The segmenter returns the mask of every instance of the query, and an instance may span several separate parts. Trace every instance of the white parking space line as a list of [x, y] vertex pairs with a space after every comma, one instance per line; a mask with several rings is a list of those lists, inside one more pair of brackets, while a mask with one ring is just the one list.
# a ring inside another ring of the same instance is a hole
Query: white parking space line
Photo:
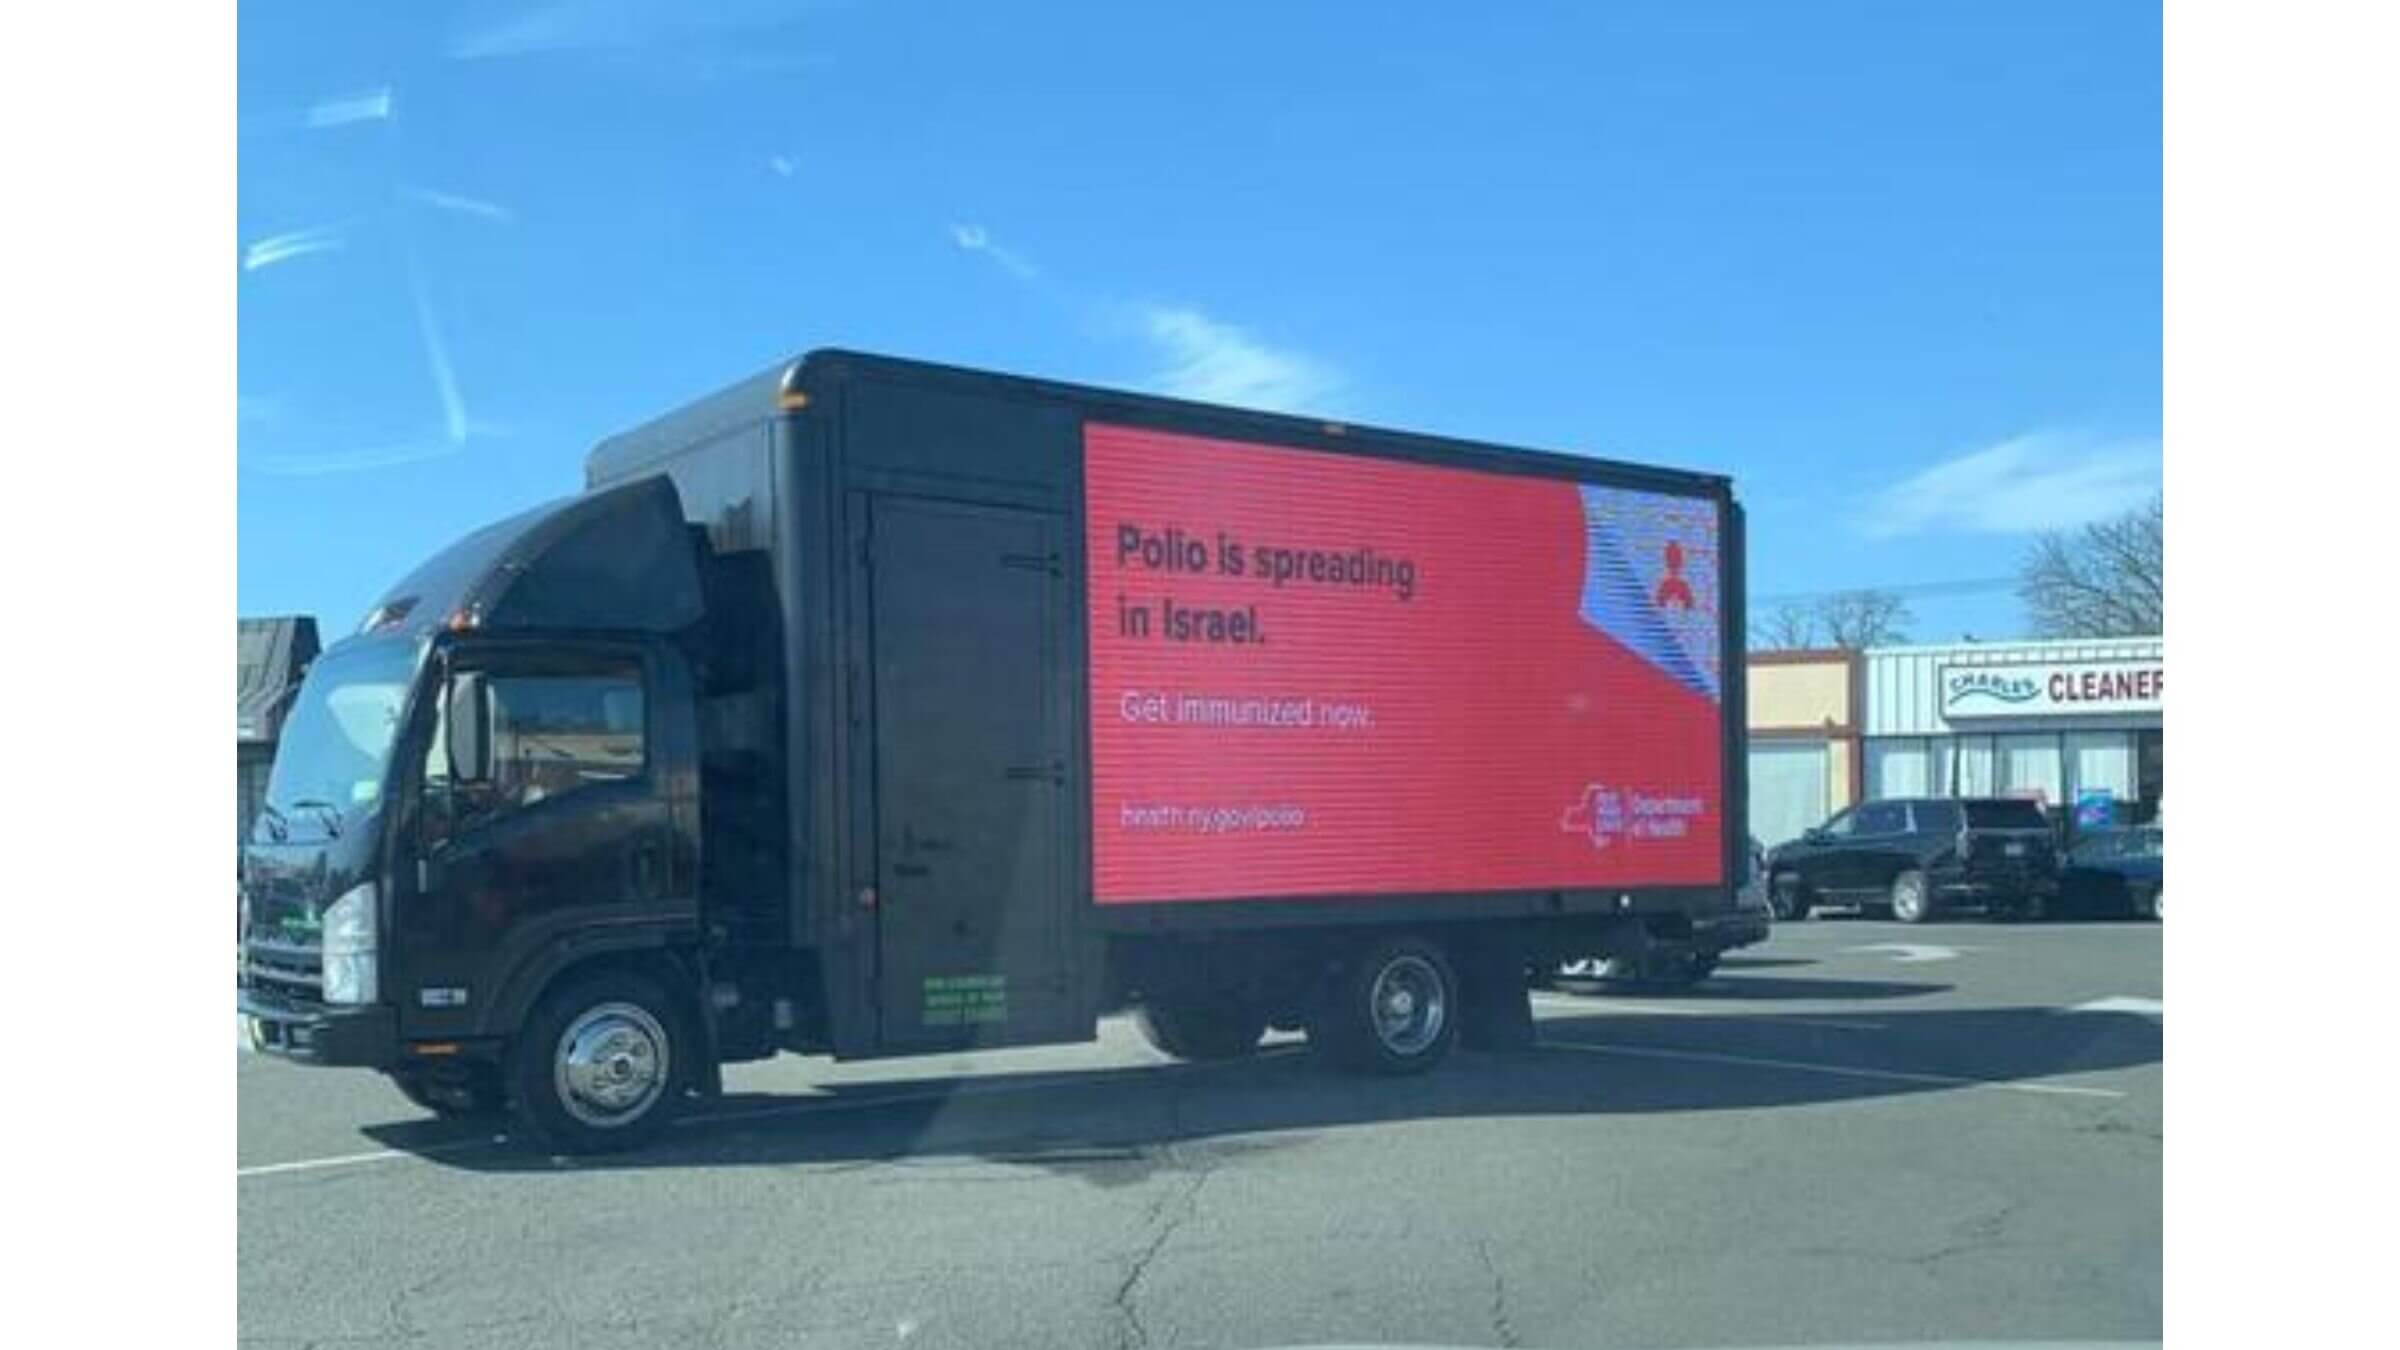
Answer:
[[1980, 1088], [2038, 1094], [2120, 1099], [2128, 1095], [2122, 1091], [2054, 1084], [2028, 1083], [1726, 1054], [1712, 1052], [1580, 1042], [1540, 1041], [1544, 1048], [1628, 1057], [1724, 1064], [1874, 1080]]
[[1864, 1020], [1797, 1016], [1745, 1011], [1731, 1011], [1681, 1006], [1638, 1003], [1615, 999], [1593, 1000], [1552, 993], [1537, 993], [1532, 996], [1538, 1006], [1589, 1012], [1620, 1012], [1632, 1014], [1721, 1018], [1772, 1022], [1782, 1024], [1854, 1031], [1888, 1031], [1888, 1024]]
[[1955, 947], [1932, 944], [1888, 942], [1848, 948], [1845, 952], [1888, 955], [1896, 964], [1915, 964], [1955, 960], [1963, 953], [1980, 950], [1973, 947]]
[[237, 1178], [270, 1175], [358, 1165], [421, 1155], [494, 1147], [506, 1142], [506, 1135], [487, 1139], [461, 1140], [423, 1146], [412, 1150], [384, 1150], [251, 1166], [237, 1169]]
[[2075, 1005], [2065, 1010], [2074, 1013], [2121, 1013], [2163, 1018], [2163, 1000], [2130, 996], [2111, 996]]

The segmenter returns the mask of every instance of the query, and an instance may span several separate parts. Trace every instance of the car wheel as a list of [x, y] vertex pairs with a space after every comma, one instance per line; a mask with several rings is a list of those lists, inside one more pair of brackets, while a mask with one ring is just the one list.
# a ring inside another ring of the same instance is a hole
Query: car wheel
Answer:
[[591, 1154], [635, 1148], [655, 1137], [678, 1110], [692, 1074], [696, 1052], [681, 1006], [657, 981], [636, 973], [611, 971], [573, 981], [543, 998], [515, 1049], [512, 1084], [519, 1113], [532, 1133], [562, 1153]]
[[2163, 886], [2150, 892], [2144, 907], [2148, 918], [2163, 923]]
[[1783, 921], [1797, 921], [1809, 918], [1813, 907], [1810, 897], [1797, 876], [1791, 872], [1776, 873], [1770, 880], [1770, 906], [1775, 919]]
[[1913, 924], [1924, 922], [1932, 916], [1932, 906], [1926, 878], [1922, 871], [1912, 869], [1901, 873], [1894, 879], [1891, 887], [1889, 907], [1893, 918], [1899, 922]]

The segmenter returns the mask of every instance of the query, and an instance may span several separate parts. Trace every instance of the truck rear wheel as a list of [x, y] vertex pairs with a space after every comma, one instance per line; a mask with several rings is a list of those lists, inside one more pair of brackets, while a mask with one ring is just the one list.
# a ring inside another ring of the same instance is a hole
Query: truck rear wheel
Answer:
[[512, 1079], [519, 1111], [531, 1132], [561, 1153], [586, 1154], [630, 1149], [655, 1137], [671, 1119], [692, 1079], [694, 1046], [679, 1004], [653, 979], [630, 972], [608, 972], [573, 981], [547, 995], [538, 1006], [515, 1050]]
[[1381, 940], [1370, 945], [1336, 977], [1307, 1032], [1312, 1045], [1330, 1062], [1347, 1070], [1392, 1075], [1422, 1073], [1446, 1057], [1456, 1038], [1460, 990], [1453, 967], [1438, 945], [1412, 937]]
[[1136, 1009], [1136, 1021], [1146, 1040], [1161, 1053], [1186, 1061], [1208, 1061], [1232, 1059], [1254, 1052], [1265, 1033], [1268, 1024], [1265, 1015], [1236, 999], [1198, 997], [1147, 1001]]

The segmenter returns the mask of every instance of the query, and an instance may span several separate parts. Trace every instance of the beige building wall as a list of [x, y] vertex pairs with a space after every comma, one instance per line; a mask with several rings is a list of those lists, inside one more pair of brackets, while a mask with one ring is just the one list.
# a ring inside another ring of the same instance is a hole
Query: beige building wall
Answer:
[[1747, 664], [1747, 725], [1753, 743], [1807, 741], [1825, 747], [1825, 801], [1830, 812], [1844, 809], [1859, 800], [1863, 760], [1860, 738], [1863, 710], [1855, 705], [1862, 688], [1860, 661], [1855, 653], [1829, 650], [1752, 653]]
[[1751, 730], [1800, 730], [1850, 726], [1850, 662], [1837, 656], [1824, 662], [1753, 664], [1749, 667], [1748, 725]]
[[1827, 798], [1831, 811], [1838, 811], [1854, 804], [1855, 796], [1851, 787], [1857, 779], [1852, 767], [1857, 748], [1852, 740], [1836, 738], [1828, 743], [1827, 765], [1828, 769]]

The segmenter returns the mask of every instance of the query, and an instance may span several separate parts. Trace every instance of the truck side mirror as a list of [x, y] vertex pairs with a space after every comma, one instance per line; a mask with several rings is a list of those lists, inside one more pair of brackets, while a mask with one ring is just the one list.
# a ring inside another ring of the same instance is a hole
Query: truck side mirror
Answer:
[[485, 676], [479, 672], [461, 672], [454, 676], [449, 686], [444, 721], [450, 781], [456, 785], [481, 784], [490, 779], [489, 712]]

